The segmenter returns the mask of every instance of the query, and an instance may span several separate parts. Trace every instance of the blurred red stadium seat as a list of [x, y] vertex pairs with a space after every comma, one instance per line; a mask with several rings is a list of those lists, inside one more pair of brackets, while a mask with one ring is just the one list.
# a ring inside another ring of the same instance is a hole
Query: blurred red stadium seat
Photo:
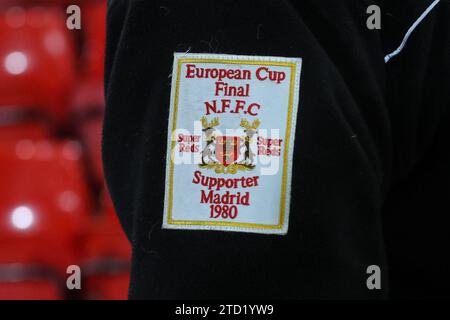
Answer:
[[70, 106], [71, 113], [74, 120], [75, 129], [82, 143], [86, 150], [88, 168], [97, 185], [102, 185], [104, 180], [101, 150], [102, 124], [105, 104], [103, 90], [103, 84], [101, 81], [84, 78], [80, 82], [75, 89]]
[[95, 179], [99, 185], [104, 184], [104, 178], [102, 158], [101, 152], [102, 124], [102, 119], [91, 119], [83, 123], [80, 128], [80, 135], [88, 153], [90, 168]]
[[65, 267], [75, 262], [71, 245], [86, 223], [89, 213], [92, 209], [88, 187], [81, 164], [82, 151], [79, 144], [72, 141], [56, 142], [49, 140], [22, 140], [18, 141], [0, 141], [0, 193], [2, 197], [0, 204], [0, 262], [30, 262], [45, 263], [56, 266], [65, 272]]
[[106, 1], [95, 1], [85, 1], [80, 4], [83, 14], [83, 35], [84, 39], [82, 47], [81, 66], [81, 76], [74, 90], [74, 94], [70, 106], [73, 119], [77, 119], [76, 126], [76, 130], [87, 152], [88, 167], [97, 184], [101, 186], [104, 182], [104, 178], [101, 153], [101, 141], [102, 123], [105, 104], [104, 97], [103, 79], [104, 59], [104, 52], [106, 37]]
[[114, 258], [123, 259], [127, 261], [131, 258], [131, 247], [129, 242], [124, 233], [116, 216], [110, 213], [95, 217], [91, 219], [91, 226], [85, 230], [83, 242], [83, 248], [82, 250], [84, 259], [90, 260], [94, 258]]
[[[90, 299], [127, 299], [131, 247], [118, 221], [106, 189], [98, 197], [99, 189], [105, 188], [101, 157], [101, 136], [104, 107], [103, 72], [106, 21], [106, 0], [0, 0], [0, 266], [0, 299], [62, 299], [62, 293], [73, 298], [63, 287], [66, 267], [72, 263], [82, 266], [83, 284], [82, 297]], [[66, 27], [66, 5], [77, 4], [82, 8], [82, 31], [69, 31]]]
[[128, 297], [129, 276], [128, 269], [124, 269], [119, 272], [111, 271], [109, 275], [105, 270], [104, 270], [95, 275], [88, 276], [85, 280], [85, 285], [88, 295], [84, 298], [91, 300], [126, 300]]
[[79, 115], [88, 116], [92, 117], [92, 115], [97, 116], [97, 118], [101, 118], [103, 115], [105, 104], [103, 85], [103, 81], [94, 80], [87, 78], [80, 78], [77, 84], [73, 89], [73, 93], [70, 104], [70, 110], [73, 115]]
[[48, 122], [48, 118], [42, 116], [38, 113], [31, 112], [24, 110], [19, 110], [12, 108], [2, 107], [0, 110], [0, 141], [9, 141], [27, 139], [46, 139], [50, 138], [52, 131]]
[[[103, 225], [97, 222], [93, 222], [97, 224], [97, 233], [92, 233], [84, 238], [85, 256], [81, 263], [86, 291], [85, 298], [88, 299], [111, 300], [122, 300], [127, 299], [128, 292], [131, 252], [131, 246], [117, 223], [115, 227], [111, 227], [109, 223]], [[102, 228], [109, 231], [102, 233]], [[107, 220], [111, 220], [109, 216]]]
[[60, 287], [56, 284], [50, 281], [42, 280], [33, 280], [31, 281], [25, 281], [5, 283], [0, 283], [0, 300], [62, 300], [64, 296], [60, 294]]
[[50, 137], [49, 128], [41, 123], [36, 123], [30, 122], [19, 125], [0, 126], [0, 141], [10, 140], [13, 139], [17, 140], [26, 139], [45, 139]]
[[104, 53], [106, 41], [106, 1], [93, 0], [91, 1], [86, 1], [82, 2], [81, 7], [83, 14], [83, 26], [84, 40], [82, 48], [82, 59], [83, 71], [82, 69], [83, 76], [92, 80], [103, 81], [104, 61]]
[[0, 10], [0, 84], [0, 106], [35, 109], [40, 110], [58, 120], [64, 117], [64, 109], [69, 91], [74, 81], [76, 72], [75, 65], [75, 53], [72, 39], [66, 27], [66, 16], [62, 8], [54, 7], [23, 7], [15, 6]]
[[50, 269], [46, 267], [35, 265], [7, 264], [4, 265], [0, 264], [0, 300], [56, 300], [64, 299], [61, 288], [61, 281], [57, 274]]
[[100, 201], [101, 208], [99, 214], [91, 219], [89, 227], [85, 229], [82, 244], [83, 260], [82, 264], [85, 276], [84, 280], [87, 291], [86, 299], [117, 300], [127, 299], [128, 292], [131, 251], [131, 246], [123, 231], [116, 215], [108, 194], [105, 188]]

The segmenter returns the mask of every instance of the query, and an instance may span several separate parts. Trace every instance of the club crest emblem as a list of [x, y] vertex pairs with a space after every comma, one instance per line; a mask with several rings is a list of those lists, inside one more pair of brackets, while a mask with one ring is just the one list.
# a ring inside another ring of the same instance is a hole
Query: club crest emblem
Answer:
[[205, 146], [201, 153], [201, 163], [198, 167], [205, 169], [213, 169], [217, 173], [234, 174], [240, 171], [244, 171], [253, 170], [256, 166], [254, 165], [256, 154], [252, 148], [250, 142], [254, 139], [257, 134], [257, 130], [261, 122], [257, 119], [250, 124], [246, 119], [242, 119], [240, 125], [244, 130], [244, 136], [215, 136], [215, 127], [219, 125], [219, 118], [215, 118], [209, 123], [204, 115], [201, 119], [203, 129]]
[[216, 157], [220, 164], [227, 168], [230, 165], [235, 164], [239, 156], [239, 152], [240, 138], [236, 136], [218, 136], [216, 139], [216, 146], [215, 151]]

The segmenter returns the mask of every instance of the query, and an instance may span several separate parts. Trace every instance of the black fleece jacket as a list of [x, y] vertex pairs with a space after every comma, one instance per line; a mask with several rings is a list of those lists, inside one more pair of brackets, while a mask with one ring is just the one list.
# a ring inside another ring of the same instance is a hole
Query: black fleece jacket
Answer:
[[[450, 3], [442, 0], [415, 30], [401, 53], [385, 64], [384, 56], [397, 48], [408, 29], [430, 4], [429, 0], [378, 1], [374, 0], [246, 0], [235, 1], [115, 0], [109, 2], [105, 78], [107, 104], [103, 135], [103, 156], [107, 182], [117, 213], [133, 247], [130, 299], [265, 298], [331, 298], [448, 297], [449, 246], [450, 180], [449, 128], [450, 86]], [[234, 232], [171, 230], [161, 228], [163, 216], [167, 136], [173, 52], [192, 52], [264, 56], [301, 57], [303, 62], [293, 166], [289, 231], [285, 236], [266, 235]], [[382, 11], [382, 30], [369, 30], [366, 25], [368, 5], [378, 4]], [[377, 264], [381, 269], [381, 290], [368, 290], [366, 267]]]

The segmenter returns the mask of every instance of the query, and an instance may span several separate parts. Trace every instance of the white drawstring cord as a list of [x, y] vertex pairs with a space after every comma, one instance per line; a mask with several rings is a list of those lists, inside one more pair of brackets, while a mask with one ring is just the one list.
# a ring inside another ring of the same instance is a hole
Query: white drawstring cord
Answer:
[[404, 37], [402, 42], [398, 48], [390, 54], [386, 55], [384, 59], [386, 64], [392, 57], [393, 57], [397, 55], [402, 51], [406, 44], [410, 36], [415, 29], [426, 17], [440, 1], [441, 0], [435, 0], [422, 14], [416, 21], [409, 29]]

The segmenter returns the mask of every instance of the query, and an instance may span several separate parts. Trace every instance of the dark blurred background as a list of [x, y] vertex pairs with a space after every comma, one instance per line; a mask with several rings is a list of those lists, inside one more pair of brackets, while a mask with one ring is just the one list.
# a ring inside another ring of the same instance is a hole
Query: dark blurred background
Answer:
[[[101, 160], [101, 131], [104, 108], [103, 81], [103, 63], [104, 57], [106, 2], [93, 0], [80, 1], [0, 0], [0, 299], [126, 299], [128, 287], [130, 246], [117, 220], [105, 186]], [[81, 7], [81, 30], [69, 30], [65, 24], [69, 16], [65, 11], [72, 3]], [[78, 265], [81, 269], [81, 290], [68, 290], [66, 286], [68, 265]]]

